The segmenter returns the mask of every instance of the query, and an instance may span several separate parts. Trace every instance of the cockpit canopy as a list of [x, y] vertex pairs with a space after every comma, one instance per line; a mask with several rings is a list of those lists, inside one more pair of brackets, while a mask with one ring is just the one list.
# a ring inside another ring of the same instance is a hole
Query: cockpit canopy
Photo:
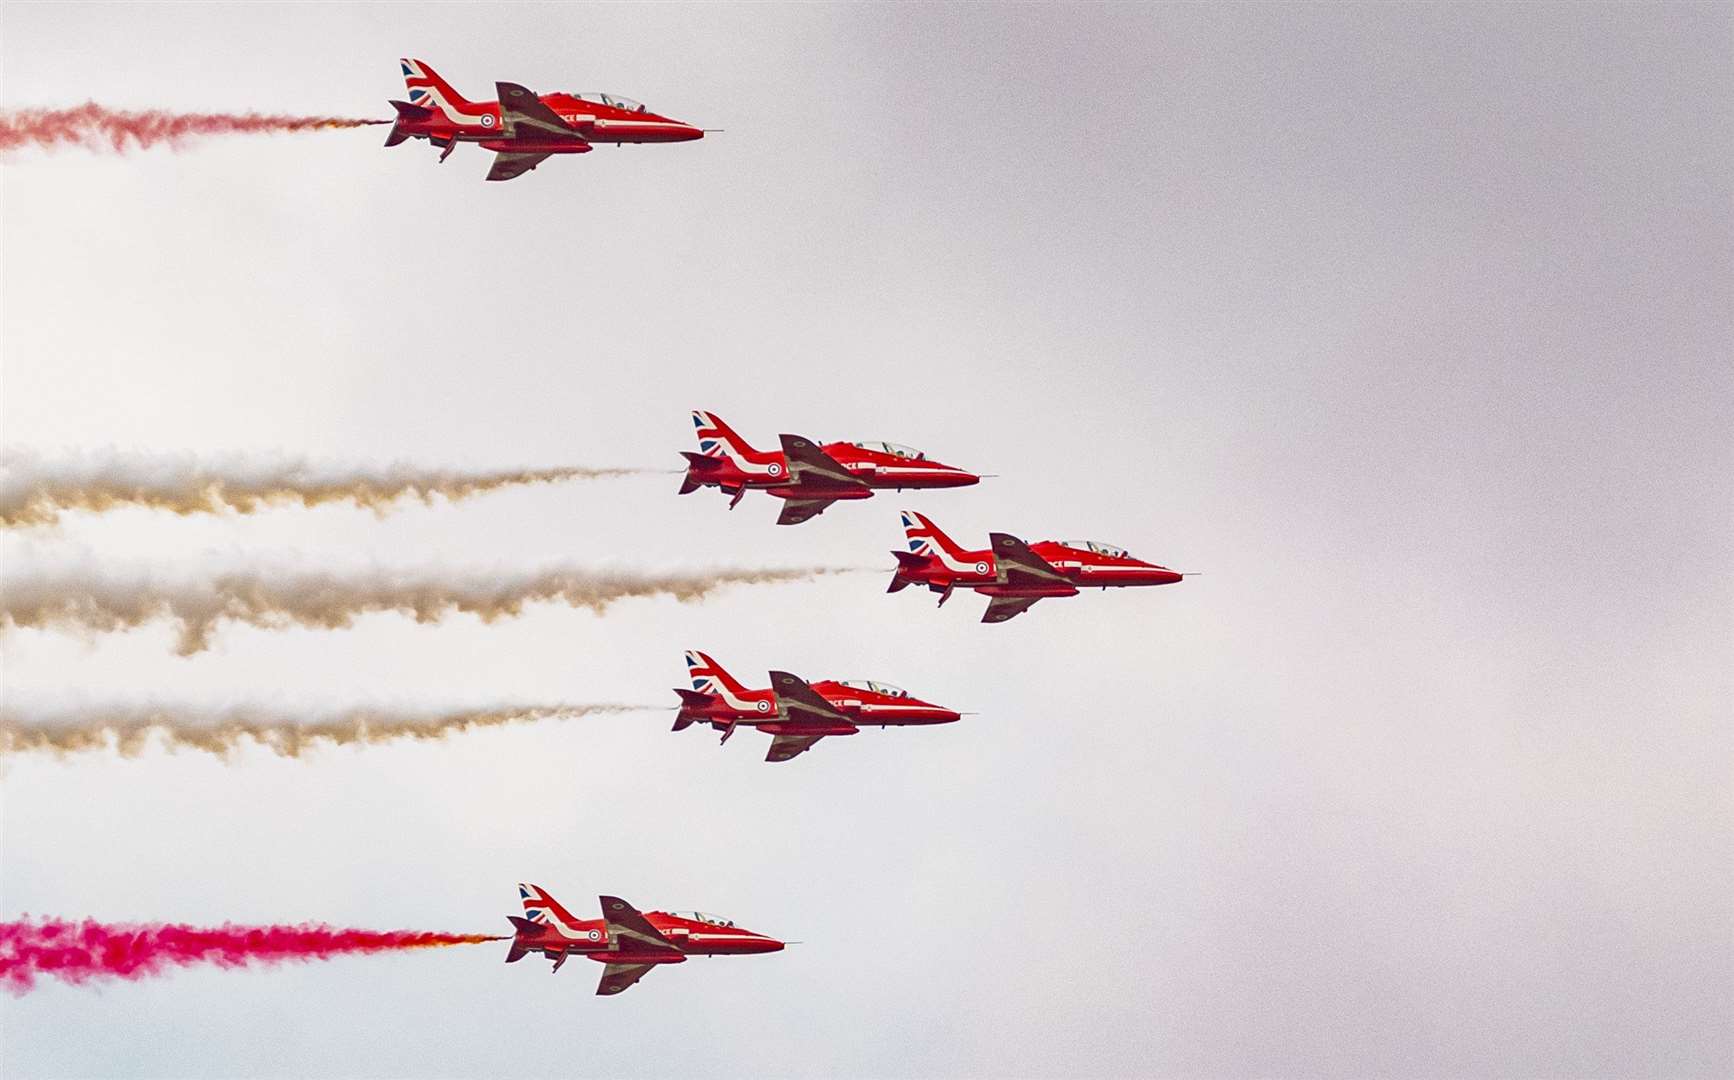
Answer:
[[1075, 541], [1063, 540], [1057, 542], [1063, 546], [1077, 550], [1089, 551], [1109, 557], [1120, 558], [1128, 557], [1128, 553], [1125, 549], [1115, 546], [1092, 541]]
[[839, 685], [867, 691], [887, 696], [901, 698], [910, 696], [906, 691], [891, 684], [868, 680], [842, 680]]
[[849, 444], [858, 448], [912, 460], [925, 460], [925, 453], [909, 447], [882, 441], [863, 441]]
[[637, 112], [647, 111], [645, 105], [634, 100], [620, 96], [601, 92], [569, 92], [572, 97], [582, 100], [628, 111]]
[[676, 911], [668, 913], [675, 917], [722, 927], [735, 927], [735, 922], [711, 914], [695, 911]]

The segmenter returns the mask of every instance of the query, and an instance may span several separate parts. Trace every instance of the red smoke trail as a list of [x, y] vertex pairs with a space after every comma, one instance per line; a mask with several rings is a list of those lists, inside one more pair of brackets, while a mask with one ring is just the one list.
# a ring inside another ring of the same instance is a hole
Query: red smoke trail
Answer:
[[124, 151], [131, 145], [147, 147], [162, 143], [176, 145], [187, 137], [250, 133], [273, 133], [356, 127], [387, 123], [381, 120], [328, 117], [303, 117], [253, 114], [186, 114], [152, 110], [126, 111], [112, 110], [92, 102], [72, 109], [31, 109], [0, 112], [0, 152], [28, 146], [50, 149], [65, 145]]
[[408, 931], [374, 931], [332, 928], [324, 925], [195, 927], [178, 924], [111, 924], [45, 919], [0, 923], [0, 986], [17, 995], [32, 989], [38, 976], [52, 976], [77, 985], [99, 977], [135, 980], [158, 974], [170, 967], [209, 963], [228, 968], [329, 958], [336, 955], [427, 948], [505, 940], [497, 936]]

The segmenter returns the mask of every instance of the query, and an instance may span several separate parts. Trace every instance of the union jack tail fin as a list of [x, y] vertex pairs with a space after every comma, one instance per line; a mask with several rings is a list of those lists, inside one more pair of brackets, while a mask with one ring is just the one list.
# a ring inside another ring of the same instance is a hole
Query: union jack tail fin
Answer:
[[544, 890], [533, 884], [520, 883], [518, 887], [526, 916], [531, 923], [546, 925], [558, 921], [573, 925], [578, 921], [551, 896]]
[[904, 510], [900, 514], [905, 533], [908, 550], [913, 554], [921, 556], [931, 556], [940, 551], [957, 558], [962, 558], [965, 554], [963, 550], [925, 516], [917, 512]]
[[702, 652], [688, 651], [686, 655], [686, 664], [694, 691], [702, 694], [717, 695], [724, 689], [737, 695], [745, 692], [745, 688], [710, 657]]
[[748, 458], [759, 453], [746, 442], [716, 414], [695, 409], [691, 414], [702, 455], [709, 457], [733, 457], [737, 455]]
[[475, 113], [474, 105], [454, 90], [442, 77], [423, 61], [405, 58], [399, 60], [411, 104], [436, 111], [445, 115], [451, 120], [451, 109]]

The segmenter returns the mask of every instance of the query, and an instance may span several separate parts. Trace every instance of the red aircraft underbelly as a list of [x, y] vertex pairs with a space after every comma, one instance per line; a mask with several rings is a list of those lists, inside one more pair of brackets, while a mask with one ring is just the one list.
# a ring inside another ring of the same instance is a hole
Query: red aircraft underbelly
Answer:
[[976, 591], [984, 595], [1023, 598], [1061, 597], [1078, 595], [1079, 590], [1074, 586], [1056, 583], [1052, 584], [1044, 584], [1010, 585], [994, 583], [976, 587]]

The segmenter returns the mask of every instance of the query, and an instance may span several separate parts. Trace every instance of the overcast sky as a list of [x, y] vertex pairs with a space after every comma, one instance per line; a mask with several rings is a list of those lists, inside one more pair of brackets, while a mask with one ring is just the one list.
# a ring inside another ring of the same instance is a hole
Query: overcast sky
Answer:
[[[203, 142], [178, 152], [16, 154], [3, 161], [3, 442], [9, 449], [271, 454], [454, 466], [679, 465], [693, 407], [716, 410], [750, 438], [892, 439], [998, 477], [970, 490], [873, 498], [779, 530], [772, 499], [674, 494], [674, 475], [564, 484], [385, 516], [335, 507], [226, 521], [124, 511], [0, 537], [7, 577], [83, 565], [201, 575], [223, 567], [449, 567], [470, 575], [561, 560], [652, 569], [828, 563], [885, 571], [588, 613], [549, 607], [494, 625], [373, 617], [338, 633], [221, 628], [209, 653], [177, 658], [171, 627], [93, 638], [19, 630], [3, 635], [7, 707], [108, 703], [431, 706], [509, 700], [671, 703], [690, 647], [741, 673], [883, 678], [974, 716], [934, 730], [870, 730], [773, 767], [757, 734], [669, 733], [667, 712], [610, 716], [402, 746], [221, 762], [196, 753], [6, 761], [0, 914], [502, 931], [527, 880], [588, 916], [602, 891], [650, 908], [701, 907], [802, 946], [655, 972], [620, 999], [594, 999], [595, 965], [502, 964], [503, 945], [36, 992], [0, 1003], [0, 1068], [9, 1076], [1722, 1076], [1734, 1070], [1731, 488], [1734, 76], [1728, 6], [909, 6], [55, 5], [5, 4], [4, 103], [381, 115], [403, 91], [396, 58], [420, 56], [473, 98], [506, 79], [540, 90], [610, 90], [723, 134], [677, 146], [598, 150], [492, 185], [482, 150], [381, 149], [382, 129]], [[1045, 603], [1005, 626], [980, 626], [981, 597], [884, 596], [901, 505], [924, 510], [960, 539], [1094, 537], [1203, 578]]]

